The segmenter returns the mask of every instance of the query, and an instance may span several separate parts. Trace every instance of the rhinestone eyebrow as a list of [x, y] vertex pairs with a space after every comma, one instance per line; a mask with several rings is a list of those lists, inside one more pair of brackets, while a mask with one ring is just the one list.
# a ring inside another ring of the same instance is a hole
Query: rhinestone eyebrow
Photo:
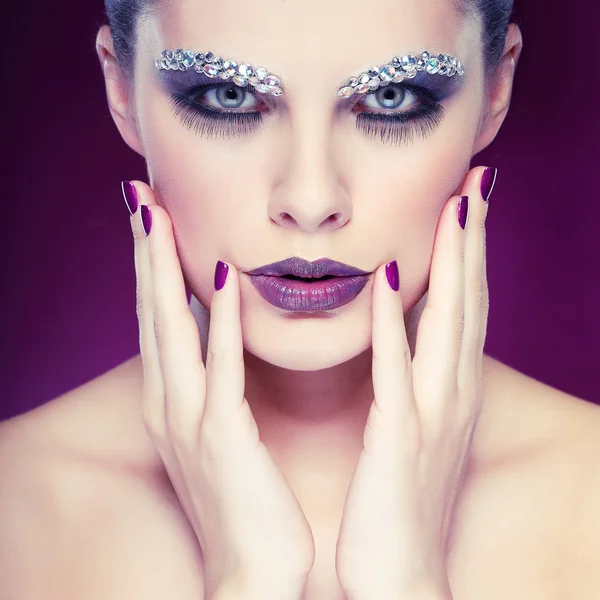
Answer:
[[381, 67], [373, 66], [365, 72], [351, 77], [342, 84], [338, 91], [338, 96], [347, 98], [355, 94], [363, 94], [369, 91], [374, 90], [392, 83], [398, 83], [405, 79], [414, 78], [418, 72], [424, 71], [429, 74], [445, 75], [451, 77], [457, 75], [461, 77], [464, 73], [464, 67], [459, 60], [447, 54], [439, 54], [435, 56], [430, 52], [426, 50], [417, 55], [407, 54], [403, 56], [395, 56], [388, 63]]
[[271, 73], [263, 67], [254, 68], [249, 63], [239, 63], [233, 60], [226, 60], [210, 52], [198, 52], [179, 48], [175, 50], [162, 50], [161, 58], [155, 61], [156, 68], [160, 70], [177, 70], [186, 71], [191, 68], [211, 78], [219, 78], [223, 80], [230, 80], [239, 87], [247, 87], [250, 83], [259, 93], [269, 93], [275, 96], [283, 95], [283, 88], [279, 77]]

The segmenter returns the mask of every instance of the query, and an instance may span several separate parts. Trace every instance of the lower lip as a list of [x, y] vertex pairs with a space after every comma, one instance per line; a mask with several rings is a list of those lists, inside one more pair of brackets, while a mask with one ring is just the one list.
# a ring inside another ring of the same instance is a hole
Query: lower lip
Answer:
[[367, 283], [369, 274], [353, 276], [339, 277], [311, 282], [266, 275], [250, 275], [251, 281], [263, 298], [276, 307], [290, 311], [319, 311], [335, 309], [349, 303], [357, 296]]

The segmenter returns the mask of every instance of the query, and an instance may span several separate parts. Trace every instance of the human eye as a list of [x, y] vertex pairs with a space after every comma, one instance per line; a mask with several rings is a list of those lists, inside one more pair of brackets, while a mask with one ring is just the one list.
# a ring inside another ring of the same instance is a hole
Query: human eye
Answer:
[[[382, 87], [367, 92], [360, 101], [353, 105], [354, 112], [360, 111], [356, 119], [356, 127], [367, 136], [380, 138], [382, 142], [397, 145], [404, 143], [412, 143], [417, 135], [424, 140], [441, 123], [444, 113], [444, 107], [427, 88], [415, 85], [391, 83]], [[368, 110], [362, 111], [365, 106]]]
[[262, 121], [262, 113], [257, 110], [244, 110], [250, 108], [255, 109], [261, 105], [256, 91], [251, 84], [243, 88], [231, 83], [222, 83], [197, 86], [186, 92], [176, 92], [171, 98], [171, 103], [174, 114], [179, 117], [186, 129], [193, 129], [195, 133], [210, 138], [216, 136], [223, 138], [229, 138], [247, 135], [257, 130]]

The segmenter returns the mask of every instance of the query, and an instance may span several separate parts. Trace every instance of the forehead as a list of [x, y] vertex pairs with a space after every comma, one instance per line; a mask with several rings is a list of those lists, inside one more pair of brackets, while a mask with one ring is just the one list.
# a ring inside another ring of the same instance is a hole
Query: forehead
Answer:
[[205, 52], [209, 50], [224, 58], [263, 66], [281, 77], [288, 92], [310, 80], [316, 89], [322, 84], [329, 92], [333, 81], [339, 83], [350, 76], [399, 54], [418, 53], [426, 49], [436, 53], [447, 53], [460, 59], [467, 67], [477, 48], [478, 32], [454, 3], [458, 0], [363, 0], [171, 0], [162, 0], [150, 17], [140, 39], [145, 38], [150, 65], [165, 48], [186, 48]]

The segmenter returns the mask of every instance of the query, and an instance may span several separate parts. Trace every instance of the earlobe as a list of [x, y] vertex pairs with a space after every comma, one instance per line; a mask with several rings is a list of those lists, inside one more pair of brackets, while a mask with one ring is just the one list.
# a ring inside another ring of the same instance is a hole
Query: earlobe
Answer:
[[133, 83], [129, 81], [116, 59], [109, 25], [104, 25], [99, 29], [96, 39], [96, 50], [102, 70], [105, 82], [108, 105], [112, 117], [122, 137], [129, 147], [142, 156], [145, 155], [141, 144], [132, 104], [133, 92]]
[[480, 128], [473, 151], [474, 155], [486, 148], [495, 138], [507, 114], [510, 104], [516, 68], [522, 49], [522, 34], [517, 24], [511, 22], [508, 27], [504, 52], [495, 74], [487, 90], [486, 109], [483, 115]]

